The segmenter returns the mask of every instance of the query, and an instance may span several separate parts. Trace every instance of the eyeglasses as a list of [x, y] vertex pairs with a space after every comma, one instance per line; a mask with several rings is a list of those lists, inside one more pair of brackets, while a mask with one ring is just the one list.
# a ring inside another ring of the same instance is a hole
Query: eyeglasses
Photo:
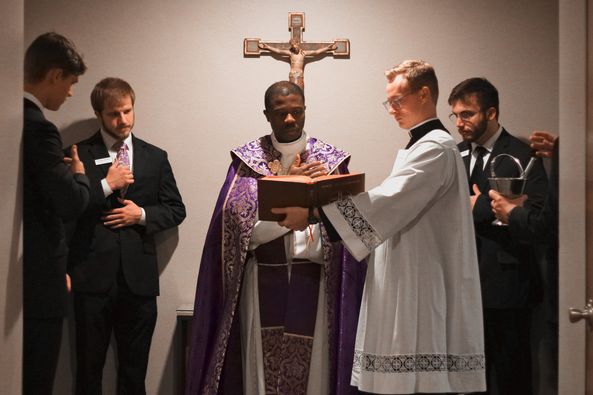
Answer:
[[406, 97], [412, 94], [414, 92], [410, 92], [408, 93], [396, 98], [392, 98], [387, 100], [382, 103], [385, 108], [389, 113], [393, 110], [397, 110], [401, 109], [403, 101], [404, 101]]
[[452, 113], [449, 116], [449, 118], [452, 123], [456, 123], [457, 119], [461, 119], [464, 123], [465, 122], [469, 121], [472, 117], [478, 113], [479, 112], [469, 111], [463, 111], [458, 114]]

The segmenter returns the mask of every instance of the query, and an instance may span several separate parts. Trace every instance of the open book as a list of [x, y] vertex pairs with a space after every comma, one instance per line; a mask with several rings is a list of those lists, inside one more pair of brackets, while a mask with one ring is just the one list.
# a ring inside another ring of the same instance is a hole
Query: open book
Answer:
[[297, 175], [277, 176], [268, 176], [258, 179], [258, 194], [259, 220], [266, 221], [281, 221], [284, 215], [273, 214], [270, 208], [291, 207], [318, 207], [337, 200], [346, 195], [355, 195], [364, 191], [365, 177], [364, 173], [328, 175], [315, 178]]

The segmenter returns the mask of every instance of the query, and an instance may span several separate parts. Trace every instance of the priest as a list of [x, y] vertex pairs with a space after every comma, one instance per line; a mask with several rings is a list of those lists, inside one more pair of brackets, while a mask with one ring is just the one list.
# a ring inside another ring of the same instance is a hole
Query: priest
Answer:
[[350, 394], [356, 391], [349, 383], [353, 357], [354, 339], [366, 265], [355, 261], [338, 243], [332, 245], [322, 224], [311, 223], [302, 231], [292, 231], [273, 222], [258, 221], [257, 179], [263, 176], [293, 174], [307, 175], [313, 178], [332, 173], [346, 173], [350, 154], [309, 136], [303, 130], [305, 119], [305, 101], [302, 89], [294, 83], [282, 81], [270, 86], [265, 94], [265, 115], [272, 128], [272, 132], [231, 151], [232, 162], [218, 198], [205, 243], [200, 266], [192, 326], [192, 337], [187, 374], [187, 394], [238, 394], [253, 395], [273, 393], [292, 394]]

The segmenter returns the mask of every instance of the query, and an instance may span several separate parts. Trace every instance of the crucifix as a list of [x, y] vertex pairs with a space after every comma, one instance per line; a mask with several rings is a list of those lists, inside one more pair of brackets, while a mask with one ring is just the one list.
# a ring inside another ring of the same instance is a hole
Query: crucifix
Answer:
[[302, 40], [303, 32], [305, 29], [305, 16], [303, 12], [289, 12], [288, 17], [288, 29], [290, 32], [290, 39], [288, 42], [264, 41], [258, 38], [245, 38], [243, 48], [245, 57], [258, 57], [262, 54], [273, 54], [289, 60], [290, 64], [289, 81], [299, 85], [304, 91], [304, 72], [305, 60], [309, 58], [319, 57], [331, 54], [335, 57], [348, 57], [350, 54], [350, 43], [348, 39], [336, 39], [330, 42], [306, 42]]

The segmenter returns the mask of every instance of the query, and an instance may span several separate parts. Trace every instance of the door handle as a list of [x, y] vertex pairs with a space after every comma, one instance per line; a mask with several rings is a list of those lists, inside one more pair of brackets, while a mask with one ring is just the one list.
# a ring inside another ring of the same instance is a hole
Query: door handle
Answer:
[[589, 299], [583, 310], [573, 308], [569, 308], [569, 318], [570, 322], [577, 322], [582, 319], [586, 319], [589, 325], [593, 326], [593, 299]]

